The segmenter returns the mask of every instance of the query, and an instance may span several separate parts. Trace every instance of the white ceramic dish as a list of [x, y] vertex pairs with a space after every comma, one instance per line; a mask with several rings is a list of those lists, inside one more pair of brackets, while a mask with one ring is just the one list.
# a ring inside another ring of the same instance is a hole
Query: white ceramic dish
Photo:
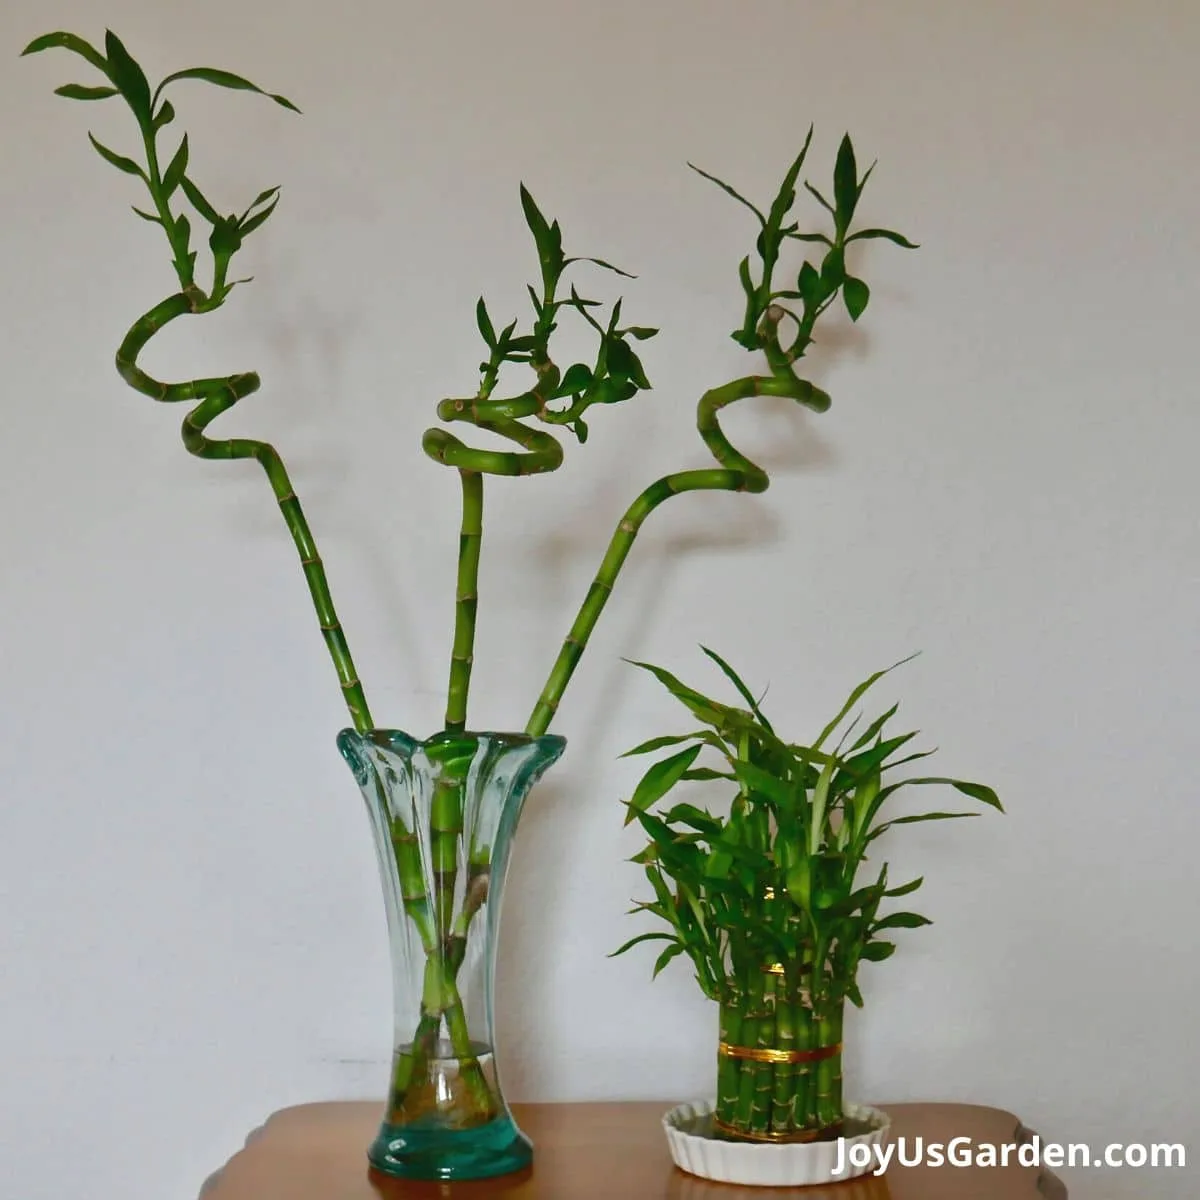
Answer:
[[[845, 1117], [869, 1125], [869, 1130], [841, 1140], [800, 1143], [756, 1143], [729, 1141], [690, 1130], [713, 1112], [712, 1102], [694, 1102], [677, 1106], [664, 1115], [663, 1124], [674, 1162], [685, 1172], [707, 1179], [750, 1186], [802, 1186], [834, 1182], [863, 1175], [874, 1169], [876, 1161], [873, 1148], [868, 1164], [856, 1167], [850, 1165], [850, 1147], [858, 1145], [883, 1146], [890, 1131], [890, 1120], [884, 1112], [866, 1106], [846, 1105]], [[833, 1172], [840, 1166], [845, 1167], [840, 1175]]]

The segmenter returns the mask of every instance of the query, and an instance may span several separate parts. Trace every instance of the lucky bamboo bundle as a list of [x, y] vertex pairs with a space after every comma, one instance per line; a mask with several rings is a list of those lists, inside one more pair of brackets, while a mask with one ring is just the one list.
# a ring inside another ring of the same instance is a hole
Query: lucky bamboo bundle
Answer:
[[[899, 911], [880, 915], [881, 903], [916, 891], [923, 879], [889, 887], [887, 862], [865, 886], [856, 879], [870, 849], [891, 828], [909, 823], [975, 816], [974, 812], [930, 812], [880, 818], [886, 801], [907, 786], [945, 785], [999, 811], [1001, 802], [987, 785], [943, 777], [894, 778], [890, 773], [933, 752], [906, 750], [916, 733], [886, 734], [897, 705], [875, 719], [850, 743], [858, 718], [846, 725], [833, 749], [826, 748], [861, 697], [888, 672], [880, 670], [854, 689], [846, 703], [811, 745], [786, 742], [776, 732], [749, 688], [720, 655], [704, 650], [733, 685], [745, 708], [716, 701], [659, 667], [642, 663], [701, 724], [699, 731], [653, 738], [626, 753], [639, 755], [680, 746], [648, 769], [628, 802], [627, 823], [638, 820], [649, 839], [632, 860], [642, 865], [655, 897], [630, 911], [650, 913], [669, 927], [630, 938], [614, 955], [648, 940], [667, 942], [654, 965], [655, 977], [675, 956], [688, 955], [703, 993], [720, 1006], [716, 1126], [727, 1135], [754, 1140], [802, 1140], [838, 1131], [842, 1117], [842, 1019], [845, 1000], [863, 1006], [857, 978], [860, 962], [887, 959], [896, 947], [882, 934], [931, 923], [918, 913]], [[654, 812], [681, 783], [720, 780], [734, 792], [725, 817], [682, 800]], [[716, 755], [717, 768], [695, 765], [705, 751]]]

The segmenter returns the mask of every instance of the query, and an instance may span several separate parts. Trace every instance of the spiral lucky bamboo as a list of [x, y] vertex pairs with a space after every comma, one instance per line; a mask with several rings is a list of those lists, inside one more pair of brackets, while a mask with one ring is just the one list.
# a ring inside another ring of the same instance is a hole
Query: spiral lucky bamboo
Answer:
[[[104, 76], [103, 86], [67, 84], [56, 91], [69, 99], [98, 102], [119, 95], [134, 114], [143, 152], [141, 164], [90, 139], [104, 161], [143, 183], [150, 196], [150, 211], [133, 210], [165, 232], [179, 289], [137, 319], [117, 349], [116, 366], [127, 385], [157, 401], [193, 404], [181, 427], [186, 450], [204, 459], [254, 459], [262, 466], [297, 551], [321, 631], [355, 729], [366, 734], [375, 726], [333, 601], [320, 555], [283, 461], [270, 443], [248, 439], [210, 439], [210, 423], [261, 386], [254, 372], [168, 383], [155, 379], [139, 365], [139, 356], [156, 333], [179, 317], [215, 311], [242, 280], [229, 280], [230, 263], [246, 239], [271, 216], [279, 200], [279, 188], [263, 190], [242, 214], [221, 215], [192, 179], [187, 134], [168, 156], [160, 154], [159, 138], [177, 116], [165, 89], [187, 79], [268, 96], [282, 107], [297, 111], [291, 102], [227, 71], [204, 67], [173, 72], [152, 91], [144, 71], [110, 30], [102, 53], [77, 35], [58, 31], [33, 40], [24, 54], [59, 48], [75, 53]], [[627, 275], [602, 259], [565, 257], [560, 225], [547, 220], [524, 185], [520, 202], [539, 257], [540, 286], [528, 288], [535, 316], [529, 332], [518, 334], [515, 320], [498, 332], [481, 297], [475, 319], [488, 351], [474, 396], [441, 400], [436, 413], [446, 425], [467, 424], [513, 442], [514, 451], [474, 449], [441, 425], [426, 431], [421, 444], [430, 458], [459, 471], [462, 502], [453, 633], [444, 721], [447, 734], [465, 731], [476, 634], [485, 476], [524, 476], [556, 470], [564, 459], [555, 435], [526, 422], [569, 428], [582, 444], [589, 432], [583, 415], [595, 404], [618, 404], [651, 387], [633, 343], [654, 337], [655, 328], [620, 325], [620, 299], [602, 321], [593, 312], [604, 307], [563, 282], [571, 267], [580, 262]], [[745, 313], [733, 337], [745, 350], [763, 355], [768, 371], [741, 376], [706, 391], [697, 403], [697, 429], [717, 465], [667, 474], [641, 492], [622, 516], [525, 726], [526, 735], [546, 732], [646, 517], [670, 497], [697, 490], [763, 492], [769, 476], [730, 443], [717, 420], [721, 409], [752, 396], [786, 397], [818, 413], [829, 408], [829, 396], [797, 373], [796, 364], [812, 342], [815, 323], [840, 296], [851, 319], [858, 320], [870, 299], [867, 285], [846, 270], [846, 250], [857, 240], [879, 238], [912, 248], [904, 237], [886, 229], [849, 230], [870, 169], [860, 178], [850, 137], [842, 139], [835, 164], [832, 201], [807, 182], [803, 185], [832, 219], [832, 233], [803, 232], [791, 216], [811, 130], [765, 214], [721, 180], [693, 167], [753, 213], [758, 225], [755, 271], [748, 255], [738, 267]], [[395, 820], [392, 837], [406, 909], [428, 958], [425, 1005], [409, 1057], [400, 1061], [394, 1089], [402, 1095], [422, 1056], [430, 1053], [443, 1022], [471, 1080], [472, 1053], [455, 981], [470, 924], [486, 896], [489, 865], [486, 850], [469, 854], [466, 902], [456, 918], [452, 912], [463, 848], [463, 781], [448, 770], [432, 799], [429, 833], [434, 894], [425, 893], [416, 831]], [[552, 356], [552, 337], [564, 312], [585, 320], [599, 339], [594, 361], [560, 368]], [[818, 262], [803, 262], [793, 287], [775, 286], [781, 253], [790, 240], [819, 246]], [[207, 226], [212, 275], [206, 290], [197, 281], [192, 219]], [[533, 371], [531, 387], [507, 397], [496, 396], [502, 371], [516, 364]]]

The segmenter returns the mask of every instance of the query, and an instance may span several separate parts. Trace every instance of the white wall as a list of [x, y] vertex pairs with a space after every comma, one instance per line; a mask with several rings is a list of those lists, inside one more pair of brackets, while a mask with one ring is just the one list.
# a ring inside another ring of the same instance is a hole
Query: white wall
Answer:
[[[1200, 6], [1191, 1], [833, 2], [382, 3], [6, 0], [0, 19], [3, 432], [0, 442], [0, 781], [0, 1172], [12, 1197], [187, 1198], [268, 1111], [308, 1099], [382, 1094], [390, 1030], [382, 913], [364, 813], [332, 738], [345, 719], [286, 537], [256, 467], [200, 463], [178, 445], [179, 417], [123, 388], [110, 362], [128, 322], [171, 289], [166, 251], [128, 211], [135, 187], [92, 155], [84, 131], [124, 146], [130, 133], [116, 106], [71, 105], [50, 91], [87, 73], [65, 54], [15, 61], [27, 39], [57, 26], [99, 39], [107, 20], [153, 73], [204, 63], [241, 71], [299, 101], [303, 119], [243, 95], [180, 87], [196, 173], [227, 206], [281, 182], [284, 204], [244, 257], [257, 279], [218, 315], [163, 337], [148, 361], [165, 378], [256, 367], [266, 383], [220, 430], [270, 437], [286, 455], [318, 536], [379, 722], [427, 732], [436, 727], [448, 645], [458, 483], [418, 448], [438, 398], [474, 384], [476, 295], [515, 313], [534, 267], [516, 200], [521, 178], [565, 227], [569, 249], [613, 258], [642, 276], [625, 288], [629, 316], [664, 328], [645, 356], [657, 390], [621, 410], [593, 412], [592, 439], [555, 476], [491, 487], [473, 725], [520, 726], [623, 504], [656, 475], [708, 461], [691, 425], [694, 396], [748, 366], [727, 335], [740, 315], [735, 269], [753, 234], [741, 211], [684, 167], [690, 158], [765, 200], [813, 121], [812, 177], [827, 177], [843, 129], [877, 167], [864, 213], [921, 241], [919, 254], [875, 244], [860, 261], [875, 297], [859, 332], [834, 331], [812, 367], [835, 401], [826, 417], [746, 403], [728, 417], [730, 436], [774, 472], [765, 497], [685, 497], [657, 514], [638, 546], [557, 722], [572, 748], [529, 807], [506, 911], [500, 1028], [509, 1089], [516, 1099], [692, 1097], [711, 1087], [714, 1016], [682, 965], [650, 984], [648, 956], [604, 957], [636, 927], [622, 913], [640, 884], [620, 806], [639, 772], [619, 751], [680, 721], [674, 705], [618, 659], [643, 656], [704, 679], [697, 643], [713, 644], [770, 691], [771, 711], [799, 738], [812, 734], [857, 678], [915, 649], [924, 653], [884, 690], [941, 749], [941, 768], [995, 783], [1009, 816], [910, 832], [894, 844], [896, 866], [928, 875], [922, 907], [937, 923], [863, 978], [869, 1009], [850, 1031], [853, 1092], [862, 1097], [963, 1099], [1009, 1107], [1048, 1137], [1076, 1141], [1189, 1140], [1196, 1155], [1196, 1043], [1194, 688], [1198, 662], [1197, 373]], [[1191, 1195], [1181, 1177], [1093, 1172], [1074, 1184], [1098, 1197]]]

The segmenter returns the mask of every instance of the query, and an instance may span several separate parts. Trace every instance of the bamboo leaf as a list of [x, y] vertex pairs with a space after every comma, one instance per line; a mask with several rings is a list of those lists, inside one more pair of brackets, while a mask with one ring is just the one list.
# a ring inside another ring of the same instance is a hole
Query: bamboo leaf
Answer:
[[657, 903], [665, 909], [667, 914], [667, 919], [674, 923], [676, 919], [673, 898], [662, 876], [661, 872], [656, 866], [648, 865], [645, 869], [645, 873], [655, 893]]
[[932, 921], [920, 914], [912, 912], [897, 912], [889, 915], [876, 922], [872, 926], [872, 933], [888, 929], [896, 928], [911, 929], [931, 925]]
[[[527, 225], [533, 235], [542, 269], [544, 283], [549, 284], [563, 268], [561, 249], [561, 234], [557, 222], [549, 224], [523, 182], [520, 186], [520, 199]], [[540, 300], [534, 295], [535, 308], [540, 307]]]
[[900, 817], [884, 822], [872, 829], [865, 839], [864, 845], [869, 844], [887, 832], [892, 826], [916, 823], [934, 820], [958, 819], [978, 817], [980, 814], [972, 812], [932, 812], [928, 813]]
[[57, 31], [42, 35], [29, 43], [22, 52], [22, 57], [53, 48], [63, 48], [79, 55], [106, 75], [109, 75], [109, 64], [102, 54], [86, 41], [76, 35], [67, 32]]
[[148, 183], [145, 173], [132, 159], [119, 155], [102, 144], [89, 132], [88, 136], [92, 144], [100, 155], [113, 166], [125, 173], [139, 178]]
[[845, 280], [844, 251], [839, 247], [834, 246], [826, 255], [822, 263], [820, 274], [823, 289], [826, 295], [831, 295]]
[[625, 752], [619, 757], [627, 757], [652, 752], [667, 746], [681, 743], [703, 737], [708, 731], [699, 731], [694, 733], [679, 735], [668, 735], [652, 738]]
[[747, 208], [755, 215], [761, 225], [765, 226], [767, 222], [766, 217], [758, 208], [729, 185], [715, 176], [690, 163], [686, 164], [694, 171], [723, 190], [734, 199]]
[[639, 783], [627, 807], [626, 824], [630, 823], [638, 813], [643, 813], [669, 791], [692, 764], [702, 748], [700, 745], [694, 745], [656, 763], [648, 770]]
[[174, 108], [169, 101], [164, 100], [158, 110], [153, 119], [153, 128], [156, 130], [163, 128], [174, 120], [176, 114]]
[[497, 345], [495, 330], [489, 316], [484, 299], [481, 295], [477, 303], [476, 310], [476, 318], [479, 331], [485, 343], [490, 349], [495, 350]]
[[575, 363], [570, 365], [563, 374], [558, 386], [555, 390], [555, 398], [578, 394], [587, 390], [592, 384], [594, 380], [592, 369], [583, 363]]
[[209, 240], [209, 245], [213, 254], [218, 257], [229, 258], [241, 248], [242, 239], [237, 218], [232, 216], [220, 218], [213, 227]]
[[734, 774], [747, 790], [762, 794], [780, 807], [789, 807], [794, 801], [794, 792], [786, 783], [767, 771], [752, 763], [739, 761], [731, 764]]
[[1003, 812], [1003, 807], [995, 791], [985, 785], [947, 777], [918, 777], [899, 781], [883, 789], [881, 793], [881, 798], [907, 786], [944, 785], [949, 786], [968, 796]]
[[852, 752], [860, 749], [875, 738], [882, 730], [886, 723], [897, 713], [899, 706], [898, 702], [870, 724], [853, 744], [851, 748]]
[[784, 233], [785, 237], [808, 243], [818, 243], [823, 244], [828, 247], [832, 247], [833, 243], [831, 239], [826, 235], [819, 233], [803, 233], [793, 230], [789, 230]]
[[900, 234], [889, 230], [873, 228], [858, 231], [846, 238], [844, 243], [848, 244], [858, 240], [883, 239], [905, 248], [912, 249], [918, 249], [920, 245], [912, 242]]
[[151, 118], [151, 96], [149, 84], [143, 70], [128, 52], [119, 38], [110, 30], [106, 31], [105, 46], [108, 64], [107, 74], [120, 91], [140, 121], [149, 122]]
[[848, 313], [852, 321], [857, 321], [869, 303], [870, 292], [868, 286], [865, 282], [858, 278], [847, 276], [843, 284], [843, 300]]
[[248, 218], [243, 218], [238, 225], [239, 236], [243, 239], [260, 227], [274, 212], [279, 202], [279, 198], [277, 194], [275, 199], [266, 207]]
[[805, 182], [804, 186], [831, 215], [836, 215], [836, 211], [834, 207], [811, 183]]
[[800, 296], [804, 301], [807, 308], [812, 309], [816, 308], [825, 297], [826, 293], [821, 281], [821, 277], [811, 263], [805, 260], [800, 269], [797, 284]]
[[750, 260], [747, 255], [739, 264], [739, 278], [743, 289], [748, 299], [752, 301], [756, 295], [757, 290], [751, 275]]
[[769, 229], [775, 232], [771, 249], [775, 251], [778, 247], [778, 240], [783, 220], [795, 201], [795, 185], [812, 140], [813, 128], [810, 126], [802, 149], [787, 171], [769, 213], [767, 224]]
[[895, 751], [917, 736], [917, 730], [909, 733], [880, 741], [870, 748], [853, 755], [841, 763], [840, 771], [850, 776], [863, 777], [868, 776], [885, 764], [886, 759]]
[[162, 186], [165, 198], [169, 198], [178, 187], [187, 168], [189, 154], [188, 147], [188, 139], [185, 133], [178, 149], [163, 176]]
[[181, 187], [189, 201], [200, 215], [212, 225], [216, 225], [221, 219], [215, 208], [211, 205], [199, 190], [197, 186], [184, 175], [180, 181]]
[[747, 723], [749, 714], [711, 700], [696, 690], [684, 684], [668, 671], [650, 664], [626, 659], [630, 664], [650, 672], [669, 692], [683, 703], [698, 719], [716, 728], [744, 727]]
[[133, 211], [140, 217], [145, 220], [153, 223], [162, 224], [161, 217], [144, 211], [135, 206], [131, 206]]
[[298, 113], [298, 107], [284, 96], [267, 92], [250, 81], [228, 71], [205, 67], [191, 68], [170, 74], [160, 83], [155, 95], [155, 100], [170, 83], [186, 79], [197, 79], [228, 89], [249, 91], [266, 96], [281, 106]]
[[628, 334], [638, 340], [647, 340], [656, 336], [660, 331], [656, 328], [637, 326], [632, 326], [626, 328], [623, 332]]
[[885, 897], [894, 898], [898, 898], [916, 891], [923, 883], [923, 877], [919, 877], [893, 889], [886, 890], [883, 894]]
[[641, 934], [629, 940], [616, 950], [610, 953], [607, 957], [616, 957], [624, 953], [634, 946], [643, 942], [654, 940], [676, 941], [675, 935], [664, 932], [650, 932]]
[[834, 175], [834, 202], [836, 218], [840, 229], [845, 230], [849, 225], [860, 194], [855, 156], [850, 137], [847, 133], [841, 141], [835, 162]]
[[68, 84], [55, 89], [55, 94], [71, 99], [83, 101], [93, 101], [106, 99], [118, 94], [118, 89], [104, 86], [96, 87], [74, 84]]
[[896, 948], [894, 943], [882, 941], [870, 941], [863, 947], [860, 956], [863, 960], [876, 962], [885, 960], [894, 953]]
[[680, 943], [676, 943], [666, 948], [658, 957], [655, 963], [652, 978], [656, 978], [658, 975], [672, 959], [684, 952], [684, 946]]
[[810, 817], [809, 842], [809, 855], [814, 856], [818, 853], [825, 830], [825, 816], [828, 797], [836, 760], [831, 758], [823, 767], [812, 795]]
[[716, 663], [719, 668], [732, 683], [741, 696], [746, 702], [751, 711], [768, 733], [774, 733], [773, 727], [761, 711], [757, 702], [749, 689], [729, 664], [714, 651], [701, 645], [702, 652]]
[[721, 821], [708, 812], [688, 803], [680, 803], [671, 808], [662, 819], [669, 824], [684, 824], [703, 834], [719, 834], [722, 828]]
[[918, 655], [913, 654], [882, 670], [875, 672], [855, 688], [837, 715], [825, 728], [811, 749], [818, 750], [825, 740], [837, 727], [862, 696], [878, 681], [892, 671], [912, 660]]
[[563, 264], [564, 268], [574, 263], [585, 262], [593, 264], [626, 278], [634, 279], [638, 277], [604, 260], [594, 257], [578, 256], [564, 259]]

